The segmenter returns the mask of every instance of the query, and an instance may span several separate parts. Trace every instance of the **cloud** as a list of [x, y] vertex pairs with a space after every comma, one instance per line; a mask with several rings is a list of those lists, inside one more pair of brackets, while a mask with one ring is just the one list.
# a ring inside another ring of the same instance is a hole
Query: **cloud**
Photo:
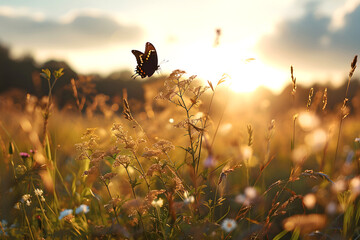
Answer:
[[23, 14], [19, 15], [3, 14], [0, 10], [0, 40], [17, 47], [30, 48], [45, 48], [68, 49], [96, 49], [109, 46], [130, 43], [141, 38], [144, 33], [143, 29], [138, 26], [121, 24], [108, 16], [102, 15], [93, 16], [84, 14], [80, 14], [76, 16], [69, 22], [54, 21], [55, 20], [34, 18], [33, 16]]
[[278, 67], [287, 68], [293, 64], [297, 70], [306, 71], [319, 71], [330, 72], [349, 70], [351, 61], [355, 55], [360, 53], [360, 47], [359, 43], [360, 35], [360, 28], [357, 26], [360, 21], [360, 4], [350, 10], [348, 8], [342, 18], [343, 23], [335, 29], [331, 27], [334, 20], [331, 16], [320, 16], [316, 12], [317, 5], [313, 3], [307, 6], [305, 14], [300, 18], [281, 22], [277, 27], [274, 33], [262, 37], [257, 44], [257, 49], [261, 57], [269, 63]]

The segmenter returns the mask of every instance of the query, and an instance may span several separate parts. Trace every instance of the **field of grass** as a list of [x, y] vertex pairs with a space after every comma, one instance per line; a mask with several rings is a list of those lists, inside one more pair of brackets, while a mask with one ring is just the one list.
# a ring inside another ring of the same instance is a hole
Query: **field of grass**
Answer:
[[[51, 90], [63, 74], [61, 69], [56, 71], [43, 70], [42, 77], [49, 85], [49, 96], [39, 99], [28, 94], [22, 103], [8, 97], [2, 97], [0, 103], [0, 235], [2, 239], [360, 239], [360, 125], [358, 113], [351, 112], [346, 89], [344, 101], [334, 110], [327, 109], [327, 90], [315, 91], [311, 88], [301, 107], [291, 107], [275, 114], [271, 110], [272, 103], [265, 100], [257, 101], [256, 96], [240, 97], [230, 91], [227, 75], [215, 83], [205, 83], [176, 69], [160, 88], [150, 86], [145, 89], [145, 104], [123, 100], [123, 106], [113, 103], [102, 94], [88, 102], [77, 93], [77, 80], [72, 82], [74, 99], [74, 105], [59, 110]], [[293, 92], [289, 92], [288, 101], [295, 103], [297, 82], [292, 70]], [[351, 64], [348, 82], [356, 68], [356, 57]], [[352, 106], [360, 99], [353, 97]]]

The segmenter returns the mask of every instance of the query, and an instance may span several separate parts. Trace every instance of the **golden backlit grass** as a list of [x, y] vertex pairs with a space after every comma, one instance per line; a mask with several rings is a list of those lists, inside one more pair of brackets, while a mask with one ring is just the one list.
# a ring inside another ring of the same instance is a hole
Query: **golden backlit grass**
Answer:
[[[166, 80], [162, 88], [146, 86], [144, 111], [133, 111], [136, 105], [124, 98], [122, 111], [105, 96], [101, 95], [85, 104], [76, 92], [76, 80], [71, 82], [75, 100], [72, 108], [58, 109], [50, 94], [42, 100], [28, 94], [22, 106], [7, 98], [1, 105], [0, 128], [1, 164], [0, 233], [3, 238], [50, 239], [228, 239], [324, 239], [355, 238], [360, 236], [359, 222], [360, 214], [360, 142], [359, 138], [360, 126], [356, 113], [344, 116], [347, 100], [339, 110], [328, 110], [324, 99], [331, 98], [323, 91], [318, 94], [309, 88], [309, 95], [301, 107], [285, 109], [274, 114], [272, 103], [264, 99], [258, 101], [256, 96], [240, 97], [230, 92], [225, 75], [216, 86], [210, 83], [206, 84], [180, 70], [176, 70]], [[291, 66], [292, 90], [289, 94], [288, 101], [295, 101], [297, 83]], [[46, 69], [43, 74], [51, 89], [53, 79]], [[61, 80], [61, 71], [56, 71], [54, 77]], [[355, 70], [356, 63], [351, 63], [351, 72]]]

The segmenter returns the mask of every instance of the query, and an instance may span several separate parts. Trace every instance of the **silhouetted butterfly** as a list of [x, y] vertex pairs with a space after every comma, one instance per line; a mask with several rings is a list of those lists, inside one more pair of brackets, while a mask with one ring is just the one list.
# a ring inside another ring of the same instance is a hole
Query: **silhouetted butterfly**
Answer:
[[158, 68], [159, 68], [157, 54], [154, 46], [149, 42], [147, 42], [145, 48], [145, 52], [143, 53], [137, 50], [132, 50], [132, 53], [135, 55], [137, 62], [138, 65], [136, 66], [135, 73], [133, 77], [141, 76], [141, 78], [145, 78], [146, 76], [151, 77]]

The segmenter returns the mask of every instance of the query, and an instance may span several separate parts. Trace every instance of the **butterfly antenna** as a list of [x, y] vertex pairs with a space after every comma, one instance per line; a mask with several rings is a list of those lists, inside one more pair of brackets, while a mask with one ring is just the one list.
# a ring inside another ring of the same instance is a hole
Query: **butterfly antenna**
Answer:
[[136, 79], [139, 75], [136, 73], [134, 73], [131, 77], [131, 78]]
[[159, 69], [160, 67], [160, 65], [164, 64], [169, 62], [169, 60], [165, 60], [165, 59], [161, 61], [159, 65]]
[[169, 60], [164, 60], [166, 59], [162, 60], [158, 66], [157, 70], [155, 71], [162, 73], [161, 65], [162, 65], [169, 62]]

